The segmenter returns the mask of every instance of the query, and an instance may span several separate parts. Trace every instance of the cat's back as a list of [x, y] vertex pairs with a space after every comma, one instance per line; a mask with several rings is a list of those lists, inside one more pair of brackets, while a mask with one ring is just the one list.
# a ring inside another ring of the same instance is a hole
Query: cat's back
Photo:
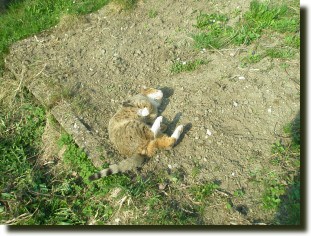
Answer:
[[123, 107], [113, 116], [109, 122], [108, 131], [110, 140], [121, 154], [126, 155], [131, 155], [136, 154], [138, 150], [142, 149], [153, 137], [151, 132], [149, 126], [145, 124], [141, 118], [137, 116], [135, 109], [125, 108]]

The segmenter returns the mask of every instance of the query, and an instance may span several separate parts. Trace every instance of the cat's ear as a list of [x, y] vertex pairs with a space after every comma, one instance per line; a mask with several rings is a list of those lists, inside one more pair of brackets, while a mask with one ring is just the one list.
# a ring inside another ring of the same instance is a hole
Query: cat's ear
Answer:
[[145, 107], [146, 108], [140, 109], [138, 110], [137, 113], [139, 116], [145, 117], [149, 115], [150, 114], [149, 110]]
[[123, 108], [124, 107], [133, 107], [133, 105], [131, 101], [129, 100], [125, 101], [122, 103]]

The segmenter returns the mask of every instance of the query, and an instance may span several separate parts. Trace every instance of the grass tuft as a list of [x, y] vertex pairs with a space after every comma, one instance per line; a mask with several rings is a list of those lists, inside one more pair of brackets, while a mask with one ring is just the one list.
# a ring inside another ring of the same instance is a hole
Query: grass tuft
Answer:
[[193, 61], [189, 61], [187, 62], [185, 61], [183, 62], [179, 60], [174, 62], [171, 68], [171, 72], [175, 74], [183, 72], [189, 72], [193, 71], [199, 67], [201, 65], [207, 64], [208, 62], [207, 60], [203, 60], [197, 59]]

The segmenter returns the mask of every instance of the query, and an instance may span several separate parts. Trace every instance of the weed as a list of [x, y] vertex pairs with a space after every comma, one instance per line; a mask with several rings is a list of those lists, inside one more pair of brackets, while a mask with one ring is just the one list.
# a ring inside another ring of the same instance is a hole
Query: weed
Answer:
[[159, 13], [155, 10], [150, 10], [148, 13], [148, 17], [151, 18], [155, 18], [158, 14]]
[[186, 62], [187, 61], [183, 62], [179, 61], [174, 62], [171, 68], [171, 72], [175, 74], [183, 72], [188, 72], [193, 71], [201, 65], [207, 64], [209, 62], [205, 60], [201, 60], [197, 59], [197, 60]]
[[228, 21], [228, 17], [226, 15], [220, 14], [214, 14], [216, 13], [210, 14], [205, 14], [201, 13], [197, 18], [197, 23], [195, 26], [200, 29], [209, 29], [219, 31], [225, 27], [225, 23]]
[[266, 51], [266, 55], [272, 58], [280, 58], [284, 59], [286, 58], [290, 58], [295, 54], [291, 48], [270, 48], [272, 49], [267, 49]]
[[281, 202], [281, 200], [280, 196], [284, 194], [285, 193], [285, 189], [284, 186], [280, 185], [275, 185], [277, 186], [272, 186], [266, 189], [266, 190], [263, 196], [263, 204], [264, 208], [269, 209], [274, 209], [278, 208]]
[[257, 53], [253, 51], [252, 53], [251, 53], [247, 56], [242, 59], [242, 63], [249, 64], [253, 64], [258, 62], [264, 58], [265, 56], [262, 54], [257, 54]]
[[209, 183], [199, 186], [193, 187], [190, 192], [194, 195], [194, 199], [197, 201], [204, 202], [206, 201], [206, 197], [210, 196], [215, 190], [219, 188], [219, 185], [216, 183]]
[[[299, 170], [295, 178], [289, 177], [286, 171], [286, 176], [282, 176], [273, 172], [265, 178], [266, 189], [263, 195], [263, 207], [268, 210], [278, 210], [280, 213], [276, 220], [276, 224], [287, 224], [296, 225], [300, 224], [300, 174]], [[290, 123], [285, 125], [283, 129], [284, 133], [288, 135], [292, 138], [291, 142], [284, 144], [282, 142], [278, 141], [273, 144], [271, 151], [274, 157], [272, 160], [272, 164], [278, 164], [286, 167], [286, 170], [291, 169], [299, 169], [300, 165], [300, 116], [298, 116]]]
[[245, 194], [245, 190], [243, 189], [238, 189], [234, 191], [233, 195], [236, 197], [243, 197]]
[[299, 49], [300, 47], [300, 39], [299, 35], [289, 35], [285, 37], [284, 42], [285, 40], [285, 45], [291, 47]]

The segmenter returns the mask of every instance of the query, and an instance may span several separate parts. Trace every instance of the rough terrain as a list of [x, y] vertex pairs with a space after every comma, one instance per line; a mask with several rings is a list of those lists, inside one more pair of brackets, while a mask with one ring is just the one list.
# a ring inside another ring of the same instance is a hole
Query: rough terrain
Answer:
[[[179, 169], [183, 174], [183, 185], [193, 185], [206, 182], [217, 181], [224, 190], [231, 193], [238, 189], [245, 189], [244, 201], [233, 204], [241, 204], [249, 209], [247, 219], [269, 220], [275, 216], [263, 215], [258, 209], [264, 187], [251, 180], [256, 173], [263, 175], [270, 165], [271, 146], [278, 139], [284, 125], [291, 122], [300, 112], [299, 55], [293, 60], [289, 61], [290, 67], [286, 70], [282, 69], [282, 60], [266, 58], [257, 63], [247, 67], [240, 67], [241, 58], [249, 53], [250, 47], [230, 47], [219, 50], [204, 50], [194, 49], [192, 35], [198, 30], [193, 26], [200, 11], [208, 13], [219, 12], [232, 15], [235, 9], [241, 10], [241, 14], [248, 9], [250, 1], [181, 1], [140, 1], [135, 9], [130, 11], [122, 11], [112, 4], [95, 13], [82, 17], [64, 16], [55, 28], [15, 44], [10, 50], [10, 54], [6, 59], [7, 77], [11, 73], [31, 90], [52, 112], [61, 123], [73, 119], [79, 120], [68, 123], [67, 131], [75, 136], [80, 146], [98, 152], [88, 151], [93, 155], [101, 158], [99, 166], [102, 162], [112, 163], [122, 159], [108, 141], [107, 125], [110, 118], [127, 97], [136, 93], [142, 85], [160, 88], [164, 90], [165, 98], [161, 111], [169, 126], [168, 134], [179, 124], [188, 125], [185, 134], [180, 142], [173, 150], [160, 152], [143, 167], [142, 172], [146, 174], [166, 169]], [[175, 74], [170, 70], [173, 63], [178, 60], [186, 62], [195, 59], [202, 59], [210, 61], [194, 71]], [[206, 222], [212, 224], [230, 224], [230, 218], [222, 207], [212, 206], [206, 216]], [[261, 46], [269, 46], [275, 42], [261, 40]], [[230, 23], [234, 23], [240, 15], [230, 18]], [[70, 108], [58, 108], [69, 104]], [[152, 11], [158, 13], [154, 15], [148, 14]], [[88, 139], [85, 133], [89, 134], [92, 140]], [[275, 167], [277, 172], [282, 170]]]

